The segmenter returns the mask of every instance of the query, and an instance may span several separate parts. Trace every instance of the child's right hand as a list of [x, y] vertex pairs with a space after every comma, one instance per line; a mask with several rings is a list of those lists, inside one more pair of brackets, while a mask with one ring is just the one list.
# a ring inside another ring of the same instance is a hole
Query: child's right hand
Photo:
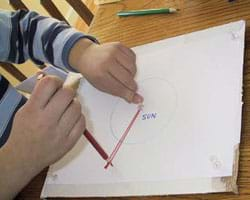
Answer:
[[[46, 76], [40, 80], [39, 80], [30, 98], [27, 102], [15, 115], [10, 137], [7, 142], [3, 147], [0, 157], [1, 164], [4, 169], [1, 173], [4, 173], [5, 170], [9, 170], [16, 174], [16, 178], [12, 180], [18, 182], [18, 175], [24, 176], [22, 182], [26, 179], [30, 179], [44, 168], [58, 160], [67, 152], [72, 148], [85, 130], [85, 119], [81, 112], [81, 106], [78, 100], [75, 99], [75, 92], [72, 88], [63, 88], [63, 82], [57, 78], [49, 76]], [[31, 180], [26, 180], [27, 182]]]
[[130, 103], [134, 103], [138, 104], [143, 102], [143, 97], [137, 93], [137, 84], [135, 80], [136, 70], [136, 56], [134, 52], [130, 49], [118, 42], [107, 43], [99, 45], [92, 42], [87, 39], [81, 39], [75, 44], [70, 53], [69, 58], [69, 64], [73, 67], [83, 75], [93, 86], [102, 91], [108, 93], [112, 95], [121, 97]]

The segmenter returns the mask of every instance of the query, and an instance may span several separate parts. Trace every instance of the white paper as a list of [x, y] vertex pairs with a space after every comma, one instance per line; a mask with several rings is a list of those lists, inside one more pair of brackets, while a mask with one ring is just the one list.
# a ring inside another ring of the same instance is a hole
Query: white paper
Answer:
[[[136, 79], [139, 85], [139, 92], [145, 98], [144, 107], [121, 148], [113, 161], [114, 167], [110, 167], [106, 170], [102, 167], [106, 164], [84, 137], [80, 139], [77, 145], [62, 159], [50, 168], [43, 191], [42, 196], [68, 196], [67, 193], [76, 196], [109, 196], [142, 195], [175, 194], [201, 192], [226, 191], [213, 187], [211, 183], [214, 178], [218, 177], [232, 176], [232, 171], [234, 159], [234, 148], [240, 141], [240, 132], [242, 101], [242, 82], [245, 26], [244, 20], [201, 31], [140, 46], [133, 49], [137, 56], [137, 63], [138, 71]], [[87, 127], [94, 135], [107, 152], [111, 153], [116, 144], [137, 110], [137, 106], [127, 103], [121, 99], [98, 91], [85, 81], [83, 81], [79, 90], [79, 96], [87, 122]], [[190, 192], [184, 188], [176, 188], [177, 183], [184, 186], [193, 181], [197, 183], [190, 187]], [[206, 184], [198, 187], [199, 180], [207, 180]], [[65, 185], [69, 186], [67, 192], [60, 192], [60, 187], [65, 189]], [[159, 183], [170, 186], [164, 190]]]

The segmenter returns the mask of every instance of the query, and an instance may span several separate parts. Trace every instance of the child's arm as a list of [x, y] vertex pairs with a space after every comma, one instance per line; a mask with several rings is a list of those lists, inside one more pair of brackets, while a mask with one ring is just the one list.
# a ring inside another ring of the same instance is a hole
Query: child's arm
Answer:
[[136, 93], [137, 89], [137, 85], [134, 79], [136, 71], [136, 63], [135, 54], [128, 48], [119, 43], [109, 43], [101, 45], [96, 44], [96, 39], [90, 36], [84, 34], [64, 23], [52, 18], [41, 16], [36, 13], [22, 10], [14, 12], [0, 10], [0, 42], [1, 46], [0, 53], [0, 61], [22, 63], [29, 58], [35, 63], [39, 65], [45, 63], [49, 63], [55, 66], [72, 70], [76, 70], [80, 72], [97, 88], [113, 95], [122, 97], [129, 102], [138, 103], [142, 101], [142, 97]]
[[45, 63], [49, 63], [55, 66], [63, 68], [70, 68], [68, 62], [68, 55], [73, 45], [80, 39], [85, 39], [85, 41], [96, 41], [96, 39], [90, 36], [84, 34], [76, 30], [65, 23], [49, 17], [41, 16], [35, 12], [20, 10], [15, 12], [4, 10], [0, 10], [0, 42], [1, 40], [0, 60], [4, 62], [21, 63], [25, 62], [27, 59], [31, 59], [35, 63], [39, 65]]

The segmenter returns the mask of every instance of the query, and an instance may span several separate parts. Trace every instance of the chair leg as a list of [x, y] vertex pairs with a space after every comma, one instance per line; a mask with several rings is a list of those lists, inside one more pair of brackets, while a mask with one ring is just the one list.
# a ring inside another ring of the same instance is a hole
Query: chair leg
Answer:
[[41, 5], [44, 7], [51, 16], [61, 21], [65, 21], [68, 25], [70, 23], [68, 22], [57, 8], [55, 5], [52, 0], [40, 0]]
[[18, 80], [21, 82], [25, 80], [27, 77], [13, 65], [9, 63], [6, 63], [0, 62], [0, 67], [1, 65], [3, 69], [4, 69]]
[[9, 3], [13, 9], [17, 10], [21, 9], [25, 10], [29, 10], [28, 9], [24, 3], [20, 0], [9, 0]]
[[88, 26], [89, 26], [92, 20], [94, 15], [93, 14], [85, 4], [80, 0], [66, 0], [74, 9], [78, 14], [85, 22]]

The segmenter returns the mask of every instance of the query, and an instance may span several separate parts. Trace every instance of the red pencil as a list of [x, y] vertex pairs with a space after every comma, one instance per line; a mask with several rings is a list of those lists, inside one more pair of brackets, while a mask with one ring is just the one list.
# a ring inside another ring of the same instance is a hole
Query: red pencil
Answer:
[[[90, 132], [89, 132], [86, 128], [83, 134], [96, 150], [101, 156], [104, 160], [107, 160], [109, 156], [108, 155], [100, 145]], [[78, 86], [79, 88], [80, 80], [82, 76], [78, 73], [69, 72], [67, 77], [64, 83], [64, 87], [69, 87], [73, 89], [73, 90], [77, 90]], [[111, 165], [112, 167], [112, 164]]]
[[108, 155], [105, 151], [100, 145], [90, 132], [86, 129], [83, 134], [92, 145], [94, 147], [104, 160], [107, 160], [109, 156]]

